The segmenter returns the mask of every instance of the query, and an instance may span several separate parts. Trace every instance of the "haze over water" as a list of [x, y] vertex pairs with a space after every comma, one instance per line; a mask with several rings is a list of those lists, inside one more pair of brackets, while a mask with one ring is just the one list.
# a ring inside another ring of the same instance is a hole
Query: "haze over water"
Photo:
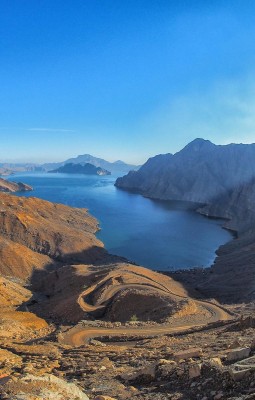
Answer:
[[110, 253], [122, 256], [138, 264], [157, 270], [170, 270], [191, 268], [195, 266], [210, 266], [215, 258], [215, 252], [219, 246], [233, 238], [229, 232], [221, 228], [222, 221], [209, 219], [189, 210], [185, 209], [184, 205], [177, 202], [164, 202], [151, 200], [136, 194], [126, 192], [113, 187], [117, 176], [95, 176], [56, 174], [23, 173], [10, 176], [8, 180], [21, 181], [33, 186], [34, 191], [21, 194], [26, 197], [35, 196], [47, 200], [72, 206], [88, 208], [90, 213], [98, 219], [101, 230], [97, 233], [98, 238], [104, 242], [106, 248]]

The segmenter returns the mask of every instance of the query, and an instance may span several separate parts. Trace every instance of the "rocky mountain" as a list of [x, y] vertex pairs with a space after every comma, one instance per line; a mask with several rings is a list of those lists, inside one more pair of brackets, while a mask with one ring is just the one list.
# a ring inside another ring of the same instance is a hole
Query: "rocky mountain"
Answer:
[[70, 163], [77, 164], [81, 164], [83, 165], [87, 163], [91, 164], [95, 166], [109, 171], [112, 173], [121, 173], [119, 172], [126, 173], [130, 171], [130, 170], [137, 169], [138, 167], [134, 165], [127, 164], [120, 160], [117, 161], [112, 163], [100, 158], [98, 158], [88, 154], [83, 154], [85, 155], [80, 155], [74, 158], [71, 158], [65, 161], [56, 163], [47, 163], [42, 165], [42, 168], [47, 171], [49, 171], [53, 169], [56, 169]]
[[27, 198], [13, 196], [2, 193], [0, 197], [0, 274], [27, 279], [38, 269], [49, 268], [53, 268], [57, 263], [70, 262], [74, 259], [79, 262], [93, 262], [102, 258], [105, 254], [102, 244], [94, 235], [98, 228], [98, 224], [96, 220], [87, 214], [87, 210], [83, 209], [73, 209], [60, 204], [55, 204], [31, 197]]
[[17, 182], [11, 182], [4, 179], [0, 178], [0, 192], [13, 192], [28, 191], [32, 191], [33, 189], [32, 187], [26, 184], [20, 182], [16, 183]]
[[212, 217], [218, 217], [227, 219], [225, 226], [230, 229], [241, 232], [246, 231], [255, 220], [255, 144], [246, 145], [240, 144], [234, 144], [219, 146], [215, 145], [208, 140], [196, 139], [179, 152], [175, 154], [158, 155], [150, 159], [137, 171], [133, 171], [122, 178], [118, 178], [115, 184], [119, 188], [136, 191], [151, 198], [166, 200], [192, 201], [200, 213]]
[[80, 164], [68, 163], [54, 170], [48, 171], [50, 173], [60, 173], [75, 174], [96, 175], [100, 175], [100, 176], [105, 175], [109, 175], [112, 173], [100, 167], [96, 167], [93, 165], [89, 163], [84, 164]]
[[173, 155], [172, 154], [158, 155], [150, 159], [137, 171], [133, 171], [121, 178], [117, 178], [116, 186], [123, 189], [134, 190], [148, 197], [166, 200], [182, 200], [203, 203], [211, 203], [216, 199], [222, 196], [227, 196], [232, 190], [238, 186], [249, 182], [255, 175], [255, 144], [246, 145], [242, 144], [216, 145], [207, 140], [200, 139], [196, 139], [179, 152]]

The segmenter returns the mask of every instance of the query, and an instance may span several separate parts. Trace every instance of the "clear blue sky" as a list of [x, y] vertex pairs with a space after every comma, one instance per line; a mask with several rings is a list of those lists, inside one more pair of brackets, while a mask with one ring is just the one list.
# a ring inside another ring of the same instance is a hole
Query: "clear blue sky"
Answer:
[[122, 159], [127, 162], [142, 163], [150, 156], [158, 153], [175, 152], [196, 137], [204, 137], [216, 143], [241, 142], [255, 142], [255, 1], [250, 0], [40, 0], [0, 0], [0, 160], [39, 161], [62, 160], [85, 152], [111, 160]]

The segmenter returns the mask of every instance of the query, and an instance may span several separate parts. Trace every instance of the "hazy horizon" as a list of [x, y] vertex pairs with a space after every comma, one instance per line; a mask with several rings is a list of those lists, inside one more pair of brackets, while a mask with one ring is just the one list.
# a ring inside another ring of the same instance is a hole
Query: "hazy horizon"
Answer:
[[[113, 163], [119, 161], [125, 162], [127, 164], [131, 164], [133, 163], [126, 160], [121, 160], [116, 156], [115, 158], [111, 159], [106, 159], [102, 156], [93, 154], [85, 153], [80, 153], [78, 154], [72, 155], [72, 154], [67, 157], [65, 158], [67, 159], [57, 159], [55, 158], [51, 160], [48, 160], [38, 161], [38, 159], [33, 160], [33, 159], [22, 160], [12, 159], [0, 159], [0, 163], [7, 163], [11, 164], [20, 163], [20, 164], [33, 163], [38, 164], [57, 163], [66, 161], [72, 158], [75, 158], [82, 155], [88, 155], [92, 156], [96, 158], [103, 159], [106, 161]], [[175, 154], [182, 150], [185, 146], [192, 142], [193, 140], [200, 139], [208, 140], [212, 143], [217, 145], [221, 145], [218, 143], [213, 142], [208, 139], [200, 138], [196, 138], [191, 141], [191, 142], [187, 143], [181, 148], [174, 152], [170, 152], [166, 151], [165, 153], [161, 153], [159, 154], [164, 154], [168, 153]], [[223, 146], [231, 144], [255, 144], [254, 142], [249, 143], [245, 143], [241, 142], [237, 143], [232, 142], [230, 143], [226, 143], [222, 144]], [[132, 164], [137, 166], [140, 165], [144, 164], [147, 160], [147, 158], [140, 163]], [[156, 156], [158, 154], [150, 154], [148, 158]]]
[[160, 153], [175, 153], [195, 138], [202, 137], [217, 144], [254, 142], [255, 124], [255, 45], [254, 41], [255, 27], [254, 21], [255, 3], [250, 0], [244, 2], [239, 0], [211, 1], [189, 0], [171, 1], [167, 0], [151, 1], [142, 0], [125, 2], [100, 0], [88, 1], [60, 1], [28, 2], [2, 0], [1, 4], [0, 23], [0, 48], [1, 54], [0, 77], [1, 82], [0, 103], [0, 134], [1, 142], [0, 161], [5, 162], [34, 162], [38, 163], [60, 161], [86, 153], [111, 161], [121, 160], [133, 164], [142, 164], [150, 157]]

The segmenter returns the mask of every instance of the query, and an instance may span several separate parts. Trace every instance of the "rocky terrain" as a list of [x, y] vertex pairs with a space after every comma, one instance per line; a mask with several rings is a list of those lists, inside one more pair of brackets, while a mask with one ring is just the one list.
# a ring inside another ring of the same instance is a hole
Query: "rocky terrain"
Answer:
[[97, 221], [83, 209], [76, 209], [33, 198], [21, 198], [2, 193], [0, 197], [0, 322], [0, 393], [2, 399], [71, 399], [109, 400], [114, 399], [165, 399], [184, 400], [251, 399], [255, 390], [254, 334], [255, 322], [253, 318], [254, 306], [252, 301], [227, 306], [220, 304], [208, 294], [202, 295], [190, 281], [184, 284], [178, 282], [178, 276], [172, 278], [129, 263], [125, 260], [108, 254], [103, 245], [95, 236], [98, 226]]
[[100, 167], [96, 167], [93, 165], [89, 163], [83, 164], [79, 164], [69, 163], [54, 170], [48, 171], [50, 173], [59, 173], [76, 174], [97, 175], [109, 175], [112, 174], [108, 171]]
[[19, 182], [18, 183], [14, 182], [10, 182], [4, 179], [0, 178], [0, 192], [5, 192], [10, 193], [14, 192], [27, 191], [32, 191], [33, 189], [32, 187], [26, 184]]

